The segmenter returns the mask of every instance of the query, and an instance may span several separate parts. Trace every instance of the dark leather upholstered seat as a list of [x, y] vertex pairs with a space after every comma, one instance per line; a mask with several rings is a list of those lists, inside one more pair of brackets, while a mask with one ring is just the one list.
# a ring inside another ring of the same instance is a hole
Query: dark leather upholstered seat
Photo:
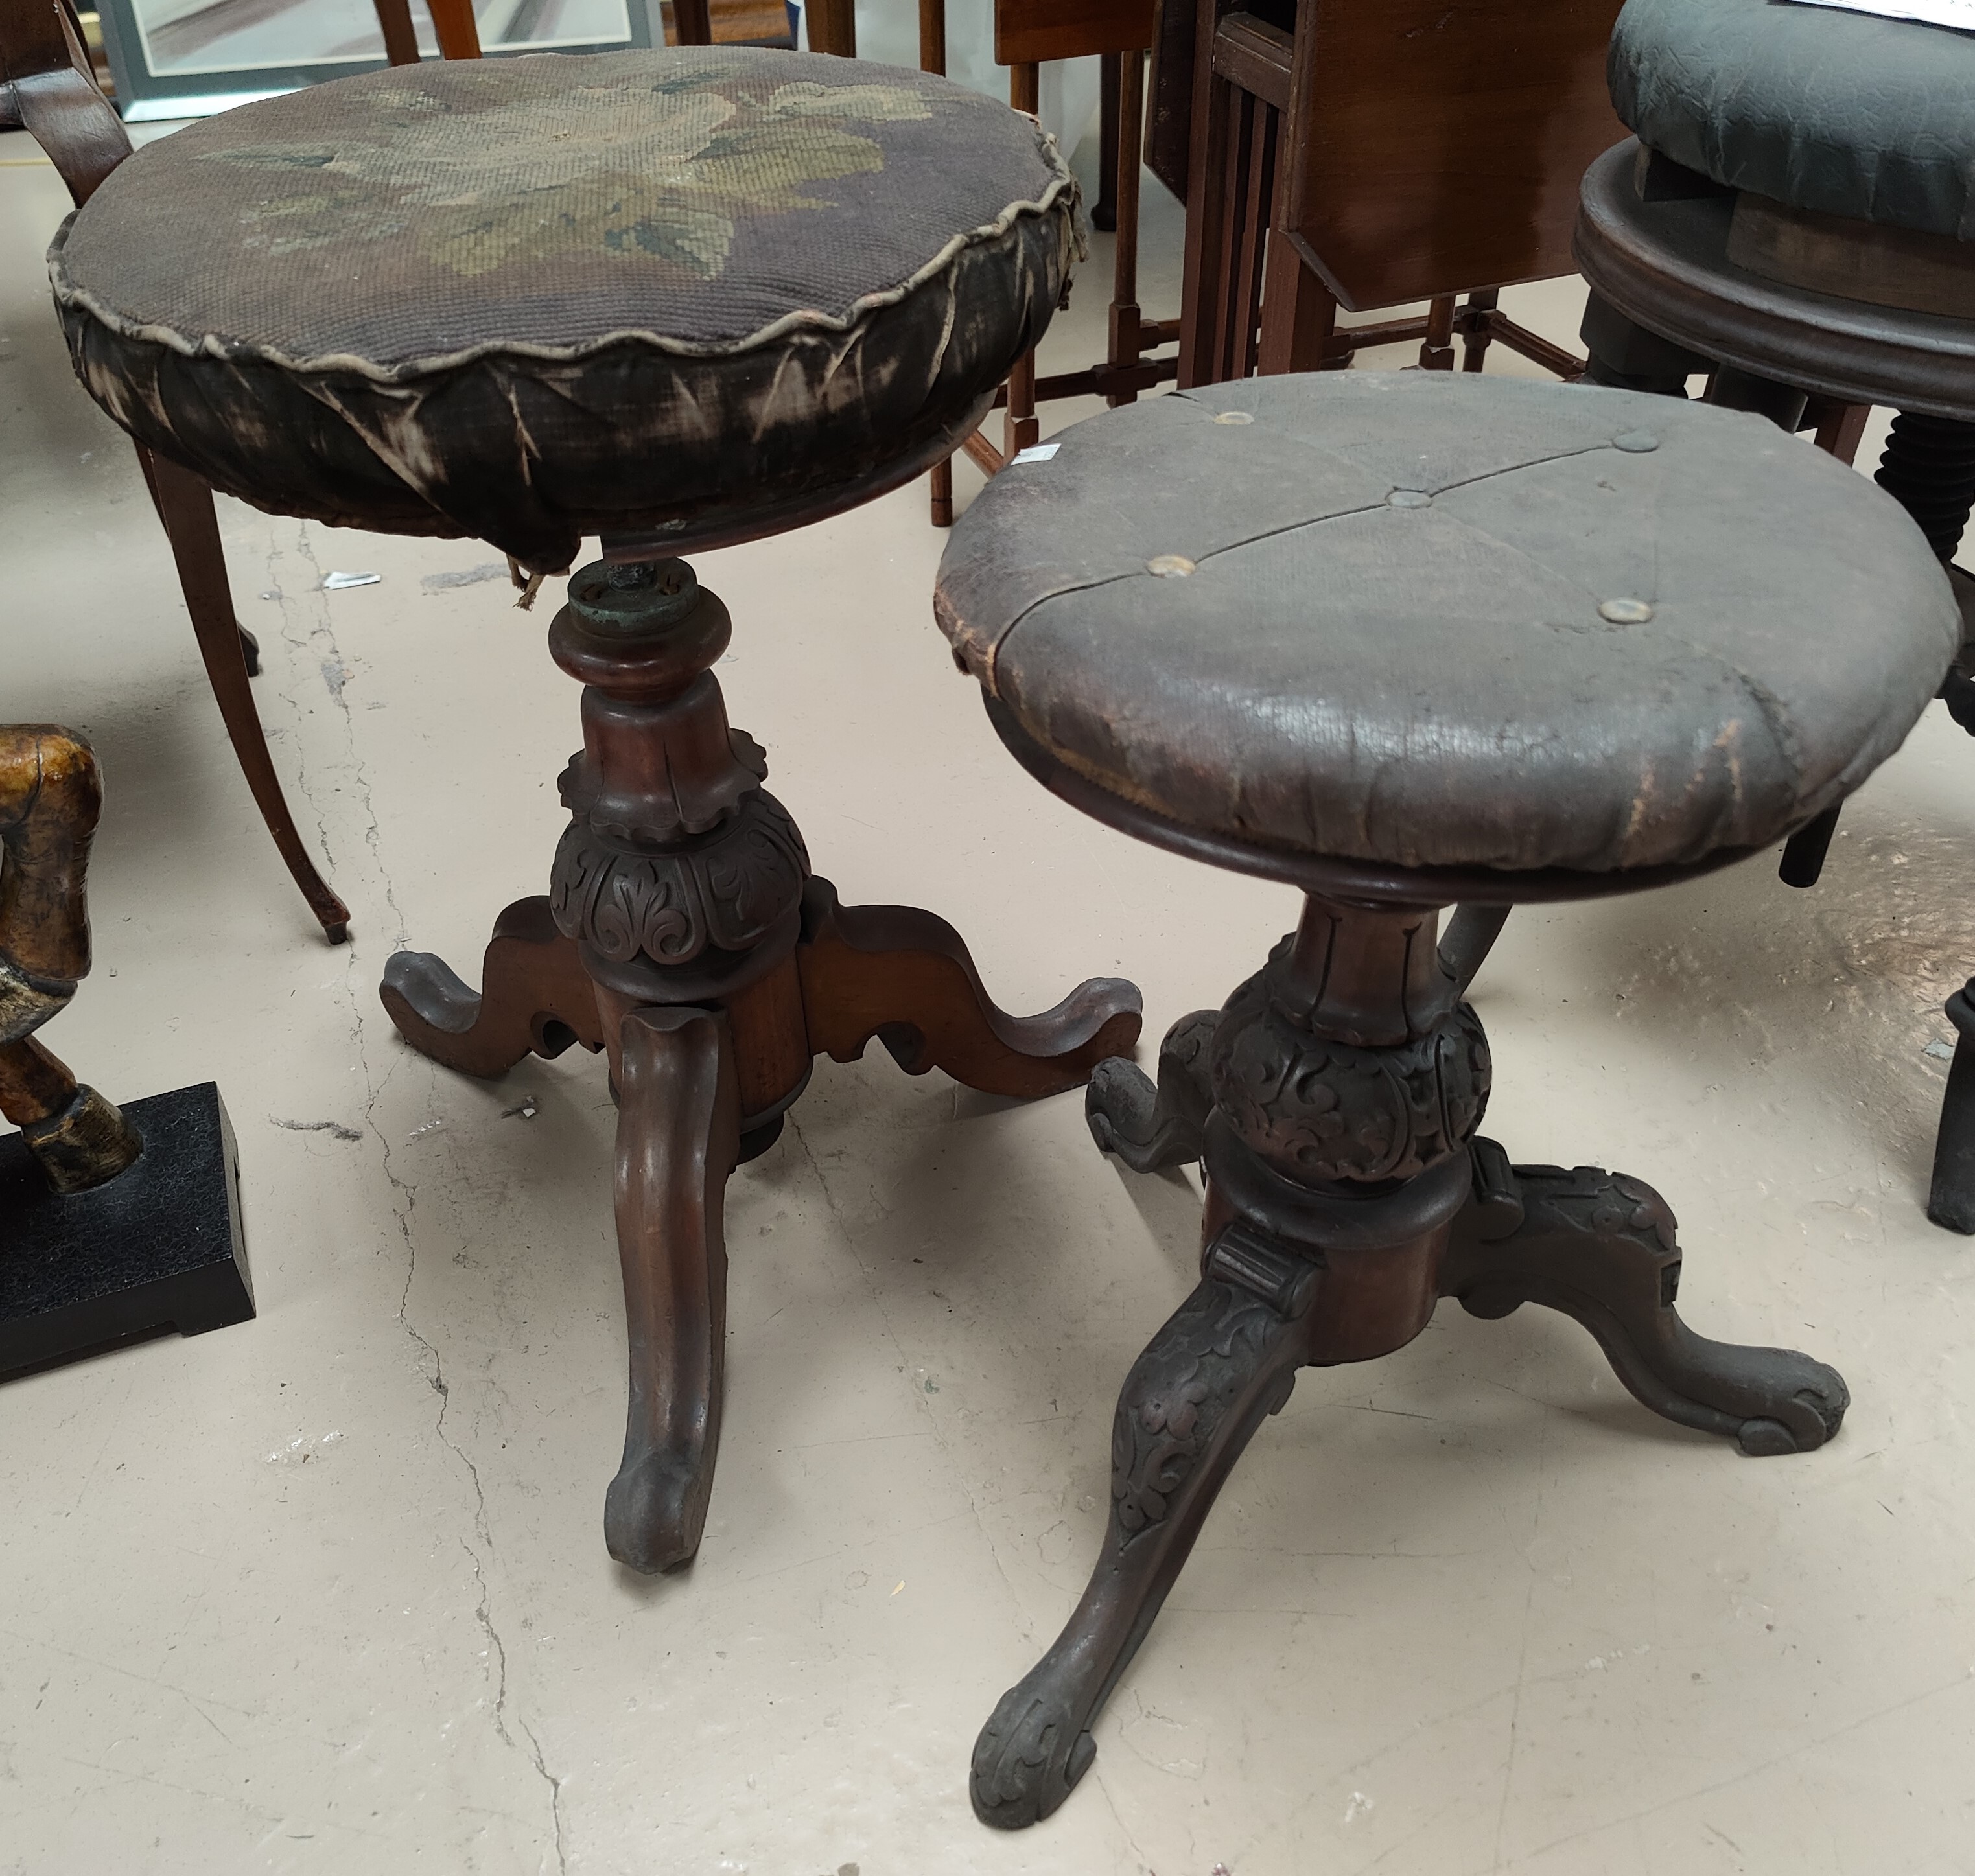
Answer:
[[1755, 416], [1623, 392], [1467, 376], [1323, 373], [1225, 383], [1109, 412], [1063, 432], [1056, 457], [996, 477], [958, 527], [941, 569], [939, 622], [1017, 734], [1145, 822], [1136, 830], [1382, 866], [1607, 872], [1694, 865], [1776, 841], [1848, 793], [1900, 744], [1936, 689], [1960, 639], [1960, 617], [1941, 569], [1908, 516], [1864, 478]]
[[1610, 42], [1608, 74], [1617, 114], [1648, 146], [1724, 184], [1802, 209], [1963, 240], [1975, 240], [1975, 37], [1917, 22], [1876, 18], [1819, 5], [1776, 4], [1771, 0], [1627, 0]]
[[899, 481], [948, 452], [978, 420], [1005, 371], [1047, 325], [1073, 256], [1076, 186], [1053, 144], [1027, 120], [940, 77], [784, 51], [710, 48], [440, 64], [361, 75], [231, 111], [138, 152], [65, 227], [51, 253], [51, 274], [77, 370], [92, 393], [137, 438], [261, 508], [395, 532], [479, 536], [540, 570], [567, 565], [583, 534], [669, 526], [697, 543], [771, 531], [886, 473]]

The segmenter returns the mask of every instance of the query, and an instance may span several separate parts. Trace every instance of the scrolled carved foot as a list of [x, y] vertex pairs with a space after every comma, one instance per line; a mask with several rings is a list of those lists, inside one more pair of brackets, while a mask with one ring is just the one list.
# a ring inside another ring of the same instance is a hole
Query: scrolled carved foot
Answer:
[[435, 955], [409, 951], [396, 952], [386, 962], [379, 995], [394, 1024], [411, 1046], [450, 1069], [482, 1078], [497, 1078], [531, 1052], [551, 1059], [577, 1042], [594, 1053], [604, 1044], [593, 986], [581, 965], [576, 945], [555, 929], [546, 898], [537, 896], [512, 903], [498, 917], [482, 964], [483, 991], [475, 992]]
[[971, 1798], [977, 1816], [995, 1828], [1024, 1828], [1056, 1811], [1094, 1761], [1096, 1746], [1086, 1727], [1090, 1716], [1080, 1711], [1053, 1680], [1047, 1661], [1004, 1695], [976, 1740], [971, 1767]]
[[606, 1490], [604, 1523], [607, 1550], [614, 1559], [642, 1574], [656, 1574], [676, 1569], [691, 1560], [698, 1549], [710, 1497], [713, 1473], [711, 1460], [647, 1451], [626, 1457]]
[[1593, 1168], [1511, 1167], [1498, 1145], [1477, 1139], [1475, 1201], [1457, 1222], [1443, 1276], [1442, 1294], [1456, 1296], [1472, 1314], [1499, 1318], [1526, 1301], [1560, 1310], [1589, 1329], [1628, 1389], [1648, 1408], [1680, 1424], [1733, 1437], [1752, 1457], [1809, 1451], [1836, 1433], [1850, 1399], [1845, 1383], [1834, 1369], [1799, 1352], [1712, 1342], [1688, 1329], [1674, 1309], [1681, 1263], [1673, 1214], [1658, 1193], [1639, 1181]]
[[1146, 1173], [1198, 1161], [1203, 1152], [1202, 1130], [1214, 1102], [1208, 1071], [1208, 1050], [1220, 1012], [1211, 1010], [1191, 1012], [1170, 1028], [1161, 1046], [1157, 1085], [1130, 1060], [1119, 1056], [1099, 1063], [1092, 1073], [1086, 1102], [1086, 1119], [1099, 1150], [1114, 1155], [1133, 1171]]
[[1227, 1227], [1208, 1253], [1204, 1280], [1135, 1362], [1121, 1394], [1112, 1431], [1112, 1507], [1103, 1552], [1081, 1600], [1057, 1641], [1034, 1668], [1003, 1697], [976, 1741], [970, 1789], [976, 1815], [996, 1828], [1022, 1828], [1055, 1811], [1096, 1758], [1091, 1722], [1144, 1638], [1192, 1548], [1216, 1495], [1261, 1421], [1286, 1403], [1307, 1345], [1306, 1322], [1318, 1290], [1317, 1266], [1238, 1222]]

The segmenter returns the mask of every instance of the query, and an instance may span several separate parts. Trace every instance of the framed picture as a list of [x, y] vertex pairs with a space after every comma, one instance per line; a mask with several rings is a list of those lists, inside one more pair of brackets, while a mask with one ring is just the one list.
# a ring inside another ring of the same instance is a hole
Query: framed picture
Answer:
[[[207, 115], [236, 104], [385, 64], [384, 44], [372, 0], [97, 0], [106, 44], [123, 116], [131, 122]], [[593, 51], [654, 44], [659, 0], [474, 0], [482, 51], [488, 56], [540, 51]], [[437, 56], [437, 44], [422, 0], [412, 0], [412, 13], [424, 55]]]

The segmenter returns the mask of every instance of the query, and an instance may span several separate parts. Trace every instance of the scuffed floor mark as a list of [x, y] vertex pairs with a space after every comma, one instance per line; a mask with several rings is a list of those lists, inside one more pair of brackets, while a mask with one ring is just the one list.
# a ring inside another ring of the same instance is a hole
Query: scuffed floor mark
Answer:
[[297, 1132], [327, 1132], [337, 1140], [349, 1142], [359, 1142], [366, 1137], [360, 1131], [330, 1119], [304, 1122], [269, 1115], [269, 1123], [279, 1128]]
[[508, 577], [508, 570], [505, 563], [482, 563], [470, 568], [445, 571], [423, 576], [419, 582], [422, 590], [429, 593], [445, 591]]

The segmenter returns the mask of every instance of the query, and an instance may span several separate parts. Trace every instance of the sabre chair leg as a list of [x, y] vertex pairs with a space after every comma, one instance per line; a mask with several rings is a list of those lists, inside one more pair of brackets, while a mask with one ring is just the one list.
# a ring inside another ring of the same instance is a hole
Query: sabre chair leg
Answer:
[[248, 682], [248, 669], [234, 611], [211, 490], [192, 473], [160, 458], [152, 459], [153, 484], [203, 662], [237, 759], [275, 845], [296, 884], [332, 945], [343, 942], [348, 937], [350, 910], [319, 874], [299, 835], [274, 770]]

